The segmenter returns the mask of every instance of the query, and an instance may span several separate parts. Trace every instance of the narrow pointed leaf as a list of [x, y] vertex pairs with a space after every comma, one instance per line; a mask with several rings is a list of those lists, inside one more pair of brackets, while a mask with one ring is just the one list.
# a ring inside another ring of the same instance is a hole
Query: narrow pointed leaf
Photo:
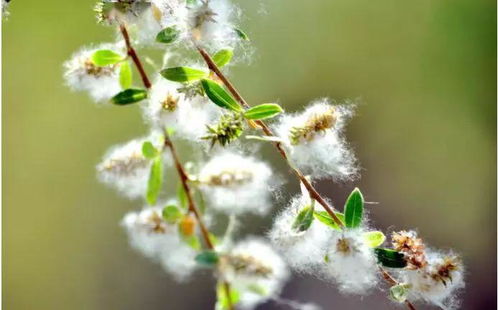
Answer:
[[355, 228], [360, 226], [363, 218], [364, 200], [362, 195], [359, 189], [355, 188], [349, 196], [346, 202], [344, 211], [345, 217], [345, 226], [351, 228]]
[[125, 105], [135, 103], [147, 98], [147, 91], [143, 89], [136, 89], [130, 88], [120, 92], [111, 99], [112, 103], [116, 104], [117, 105]]
[[301, 232], [305, 231], [309, 229], [312, 223], [314, 218], [313, 213], [314, 215], [314, 210], [313, 205], [304, 208], [299, 212], [292, 226], [292, 230], [293, 229], [297, 232]]
[[239, 28], [234, 28], [235, 33], [236, 33], [239, 38], [245, 41], [249, 41], [249, 37], [248, 36], [244, 31]]
[[154, 205], [157, 201], [161, 189], [163, 178], [163, 168], [162, 157], [159, 156], [154, 159], [150, 169], [150, 171], [146, 196], [146, 200], [150, 205]]
[[131, 87], [132, 83], [132, 72], [131, 67], [128, 61], [126, 61], [121, 64], [120, 68], [119, 79], [120, 84], [123, 89], [127, 89]]
[[216, 310], [230, 310], [230, 307], [232, 307], [237, 304], [240, 300], [240, 293], [231, 286], [230, 285], [229, 295], [229, 299], [227, 295], [227, 290], [225, 286], [222, 282], [219, 282], [216, 289], [217, 293], [217, 297]]
[[217, 264], [219, 260], [219, 258], [218, 254], [214, 251], [210, 250], [207, 250], [202, 252], [195, 257], [195, 261], [200, 264], [202, 265], [211, 267]]
[[242, 109], [231, 95], [226, 92], [219, 84], [211, 80], [204, 79], [201, 80], [201, 84], [206, 94], [211, 101], [217, 105], [223, 108], [237, 112], [243, 111]]
[[176, 26], [172, 26], [162, 29], [156, 36], [156, 41], [162, 43], [168, 44], [173, 42], [177, 40], [179, 36], [180, 32], [177, 28]]
[[164, 220], [169, 223], [174, 223], [178, 222], [181, 218], [183, 214], [182, 213], [177, 206], [173, 205], [168, 205], [163, 209], [162, 214]]
[[386, 238], [384, 234], [380, 231], [368, 231], [370, 232], [365, 232], [363, 235], [363, 239], [366, 245], [367, 245], [372, 248], [375, 248], [379, 246], [384, 242]]
[[148, 159], [152, 159], [158, 155], [159, 153], [159, 152], [153, 145], [150, 141], [145, 141], [142, 145], [142, 153], [144, 157]]
[[[315, 211], [313, 215], [314, 215], [315, 219], [316, 219], [322, 223], [336, 230], [337, 230], [341, 231], [342, 229], [340, 227], [326, 211]], [[344, 224], [344, 214], [337, 212], [336, 211], [336, 215]]]
[[91, 61], [97, 66], [105, 66], [115, 64], [119, 62], [125, 58], [121, 55], [111, 50], [106, 49], [104, 50], [97, 50], [91, 57]]
[[270, 103], [266, 103], [268, 104], [263, 104], [253, 107], [249, 109], [244, 112], [244, 116], [248, 119], [257, 120], [265, 119], [274, 117], [279, 114], [283, 112], [283, 109], [279, 106], [281, 105]]
[[233, 56], [233, 50], [231, 49], [222, 49], [213, 55], [213, 60], [218, 67], [222, 67], [230, 62], [230, 61]]
[[202, 70], [186, 67], [171, 67], [173, 68], [168, 68], [161, 71], [160, 74], [165, 78], [172, 81], [179, 82], [189, 82], [198, 80], [207, 77], [208, 73]]
[[379, 248], [375, 248], [374, 251], [376, 255], [378, 262], [383, 266], [391, 268], [404, 268], [407, 264], [404, 258], [403, 254], [391, 249]]

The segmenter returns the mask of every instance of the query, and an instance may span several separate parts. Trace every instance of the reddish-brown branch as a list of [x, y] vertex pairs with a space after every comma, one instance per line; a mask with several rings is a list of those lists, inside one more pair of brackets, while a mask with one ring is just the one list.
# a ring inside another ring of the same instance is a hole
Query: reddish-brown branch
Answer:
[[129, 36], [128, 32], [124, 24], [120, 24], [120, 30], [125, 41], [125, 42], [127, 49], [127, 53], [132, 59], [141, 77], [143, 83], [146, 88], [148, 89], [151, 87], [151, 83], [135, 50], [132, 46]]
[[[167, 132], [165, 132], [165, 139], [164, 146], [169, 148], [172, 154], [173, 160], [183, 188], [186, 194], [188, 203], [188, 211], [194, 214], [201, 231], [201, 234], [207, 246], [210, 250], [214, 250], [214, 246], [211, 240], [209, 231], [205, 225], [193, 199], [192, 192], [188, 183], [188, 177], [179, 159], [176, 149]], [[121, 24], [120, 26], [120, 30], [127, 46], [127, 53], [132, 59], [141, 77], [144, 87], [148, 89], [152, 87], [149, 79], [135, 50], [132, 45], [125, 25]], [[227, 297], [228, 310], [235, 310], [230, 293], [230, 283], [224, 279], [223, 284]]]

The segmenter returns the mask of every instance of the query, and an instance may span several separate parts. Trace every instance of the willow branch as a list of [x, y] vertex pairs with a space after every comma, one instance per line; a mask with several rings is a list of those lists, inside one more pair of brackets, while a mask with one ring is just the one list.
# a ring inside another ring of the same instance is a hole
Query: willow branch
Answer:
[[127, 53], [132, 59], [139, 73], [143, 83], [146, 88], [148, 89], [151, 87], [151, 83], [137, 54], [131, 43], [129, 35], [125, 25], [124, 24], [120, 24], [120, 30], [123, 37], [124, 38], [127, 49]]
[[[309, 181], [305, 177], [301, 171], [289, 163], [288, 157], [283, 147], [281, 142], [274, 142], [273, 144], [282, 157], [285, 159], [292, 171], [303, 184], [308, 191], [312, 199], [316, 200], [332, 218], [337, 225], [344, 228], [344, 223], [338, 218], [332, 207], [326, 201]], [[207, 52], [201, 47], [197, 46], [198, 51], [204, 60], [210, 70], [214, 72], [227, 88], [241, 106], [247, 109], [251, 107], [250, 106], [241, 95], [234, 86], [222, 72]], [[255, 122], [262, 130], [266, 136], [274, 136], [273, 132], [265, 122], [259, 120]]]
[[[286, 161], [293, 172], [308, 190], [310, 197], [317, 201], [340, 227], [344, 227], [344, 223], [338, 218], [333, 209], [324, 199], [312, 184], [308, 181], [300, 170], [292, 166], [289, 161], [286, 153], [282, 146], [281, 142], [274, 142], [273, 144], [281, 155]], [[250, 108], [250, 106], [245, 100], [226, 76], [224, 75], [208, 53], [201, 47], [197, 46], [198, 51], [204, 60], [210, 70], [214, 72], [242, 107], [246, 109]], [[398, 283], [390, 274], [381, 267], [379, 267], [383, 278], [391, 285], [397, 285]], [[256, 122], [266, 136], [274, 136], [272, 131], [265, 122], [258, 120]], [[410, 310], [416, 310], [412, 303], [407, 300], [405, 303]]]
[[[209, 231], [204, 223], [193, 198], [192, 192], [188, 182], [188, 176], [180, 161], [175, 147], [170, 138], [168, 133], [165, 131], [165, 137], [164, 146], [169, 148], [172, 154], [173, 160], [183, 188], [186, 194], [188, 203], [188, 211], [194, 215], [200, 227], [201, 233], [206, 245], [210, 250], [214, 250], [214, 246], [211, 240]], [[125, 42], [127, 49], [127, 53], [132, 59], [140, 75], [145, 88], [150, 89], [151, 87], [151, 83], [134, 48], [131, 43], [128, 32], [124, 24], [120, 24], [120, 30]], [[233, 310], [235, 309], [230, 294], [230, 283], [224, 279], [223, 283], [224, 289], [227, 297], [228, 309]]]

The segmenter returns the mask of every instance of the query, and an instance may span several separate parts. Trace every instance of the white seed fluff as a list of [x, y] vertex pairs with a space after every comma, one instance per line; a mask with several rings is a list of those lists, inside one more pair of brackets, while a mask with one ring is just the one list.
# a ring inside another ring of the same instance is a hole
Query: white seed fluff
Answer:
[[273, 173], [269, 165], [254, 158], [249, 156], [245, 156], [235, 153], [226, 151], [216, 155], [201, 168], [198, 177], [202, 190], [205, 195], [209, 206], [215, 210], [229, 214], [234, 214], [251, 213], [261, 215], [265, 214], [272, 208], [271, 199], [271, 193], [275, 183], [272, 177]]
[[207, 0], [205, 1], [199, 1], [194, 5], [189, 7], [188, 18], [188, 24], [190, 31], [190, 35], [199, 43], [207, 47], [215, 50], [227, 47], [232, 47], [239, 41], [233, 25], [239, 14], [238, 10], [229, 0]]
[[[128, 198], [136, 198], [143, 197], [146, 191], [150, 169], [152, 161], [144, 157], [142, 153], [142, 145], [144, 141], [151, 141], [158, 150], [162, 147], [161, 135], [154, 131], [151, 135], [129, 141], [129, 142], [112, 147], [105, 155], [101, 163], [97, 165], [97, 173], [100, 181], [116, 189]], [[164, 166], [170, 165], [171, 161], [169, 153], [167, 151], [163, 162]]]
[[327, 253], [327, 247], [332, 234], [339, 233], [315, 219], [310, 228], [302, 232], [298, 232], [292, 227], [299, 212], [304, 208], [311, 206], [309, 195], [305, 194], [292, 199], [290, 205], [278, 214], [268, 235], [273, 245], [280, 251], [287, 262], [295, 271], [306, 273], [315, 273], [324, 263], [324, 258]]
[[249, 238], [238, 243], [228, 252], [221, 265], [220, 270], [224, 279], [231, 283], [234, 289], [240, 293], [240, 300], [238, 305], [242, 309], [253, 309], [259, 304], [279, 295], [283, 286], [288, 279], [290, 274], [284, 261], [272, 248], [267, 242], [262, 239], [256, 238]]
[[105, 103], [120, 91], [121, 87], [119, 81], [119, 64], [100, 67], [93, 64], [91, 57], [95, 51], [103, 49], [109, 49], [119, 53], [122, 49], [116, 45], [110, 44], [103, 44], [93, 48], [84, 48], [74, 54], [69, 61], [64, 62], [64, 77], [67, 85], [74, 91], [86, 91], [93, 100], [97, 102]]
[[[409, 285], [409, 293], [408, 298], [411, 300], [422, 300], [435, 305], [443, 309], [455, 309], [458, 305], [458, 301], [456, 293], [465, 286], [463, 272], [464, 274], [464, 268], [459, 260], [453, 260], [456, 256], [452, 254], [444, 254], [437, 252], [426, 250], [427, 265], [420, 269], [412, 270], [404, 270], [400, 272], [403, 282]], [[438, 270], [445, 265], [446, 259], [451, 259], [455, 264], [455, 268], [443, 274], [438, 273]]]
[[305, 173], [313, 175], [316, 178], [324, 178], [331, 177], [337, 180], [345, 180], [353, 178], [357, 174], [356, 160], [353, 153], [350, 150], [343, 136], [343, 132], [346, 122], [352, 115], [353, 106], [339, 105], [332, 105], [327, 98], [315, 101], [301, 113], [281, 116], [279, 123], [276, 128], [277, 135], [283, 140], [291, 160]]
[[166, 271], [175, 277], [179, 281], [185, 280], [196, 268], [195, 258], [196, 252], [184, 242], [181, 240], [176, 226], [165, 222], [162, 218], [162, 207], [147, 207], [139, 212], [130, 212], [123, 218], [122, 225], [126, 230], [132, 247], [145, 256], [161, 264]]
[[327, 253], [328, 262], [324, 266], [322, 275], [326, 278], [333, 279], [338, 285], [340, 290], [345, 293], [360, 294], [364, 294], [377, 285], [378, 281], [378, 275], [377, 262], [372, 248], [366, 245], [362, 236], [364, 230], [360, 229], [346, 230], [336, 234], [333, 234], [330, 240], [329, 249]]
[[145, 118], [155, 128], [159, 129], [170, 128], [175, 131], [176, 136], [188, 140], [200, 142], [201, 137], [205, 136], [207, 131], [206, 126], [216, 120], [221, 114], [221, 110], [206, 98], [198, 95], [191, 97], [187, 97], [177, 90], [182, 84], [171, 82], [159, 76], [154, 83], [151, 90], [149, 99], [143, 110]]

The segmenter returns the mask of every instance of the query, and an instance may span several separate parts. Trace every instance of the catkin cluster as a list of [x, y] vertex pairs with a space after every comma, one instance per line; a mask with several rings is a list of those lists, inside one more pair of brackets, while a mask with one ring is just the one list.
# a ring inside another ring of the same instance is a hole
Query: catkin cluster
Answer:
[[[353, 191], [341, 209], [337, 210], [313, 188], [315, 180], [354, 181], [359, 175], [358, 162], [345, 137], [345, 126], [358, 107], [352, 102], [339, 103], [323, 98], [313, 101], [299, 112], [286, 114], [279, 104], [265, 103], [249, 107], [223, 73], [226, 68], [247, 58], [251, 53], [249, 37], [239, 26], [241, 10], [227, 0], [100, 0], [95, 7], [97, 22], [116, 30], [115, 41], [87, 46], [76, 52], [64, 65], [66, 84], [74, 90], [85, 91], [98, 104], [112, 107], [138, 104], [149, 130], [146, 135], [113, 147], [104, 156], [97, 168], [98, 179], [131, 199], [142, 200], [143, 208], [125, 215], [122, 224], [134, 249], [159, 264], [177, 281], [188, 281], [199, 269], [211, 268], [216, 279], [216, 309], [253, 309], [258, 305], [271, 300], [295, 309], [317, 309], [315, 305], [282, 300], [279, 296], [292, 271], [314, 275], [320, 280], [335, 283], [341, 292], [363, 296], [387, 285], [389, 298], [393, 301], [414, 308], [412, 302], [419, 300], [447, 309], [457, 306], [455, 295], [464, 284], [462, 263], [457, 254], [429, 249], [415, 231], [393, 232], [388, 243], [383, 232], [373, 229], [371, 220], [366, 221], [364, 197], [357, 188]], [[256, 144], [274, 145], [301, 184], [301, 192], [293, 197], [285, 207], [278, 206], [274, 199], [287, 175], [278, 173], [258, 155]], [[272, 226], [264, 237], [248, 236], [240, 239], [234, 234], [249, 214], [268, 217], [274, 207], [279, 209]], [[137, 53], [143, 47], [154, 48], [163, 52], [161, 62]], [[212, 233], [222, 217], [228, 219], [223, 233]], [[191, 150], [178, 152], [173, 147], [180, 142]], [[173, 190], [176, 173], [180, 182]]]

